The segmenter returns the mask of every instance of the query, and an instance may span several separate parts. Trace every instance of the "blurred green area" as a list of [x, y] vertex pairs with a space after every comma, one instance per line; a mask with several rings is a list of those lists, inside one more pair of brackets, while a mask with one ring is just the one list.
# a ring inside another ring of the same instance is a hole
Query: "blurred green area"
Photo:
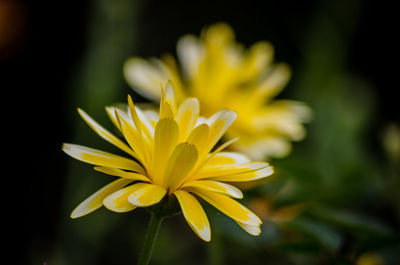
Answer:
[[[223, 215], [211, 207], [205, 206], [212, 228], [212, 242], [205, 243], [198, 239], [180, 215], [166, 220], [162, 227], [151, 265], [205, 264], [209, 265], [240, 264], [348, 264], [367, 265], [366, 260], [372, 264], [400, 264], [400, 189], [399, 141], [399, 124], [381, 124], [379, 140], [374, 138], [378, 104], [373, 86], [364, 76], [354, 75], [349, 69], [349, 56], [352, 36], [358, 25], [358, 11], [362, 3], [357, 1], [321, 1], [313, 5], [313, 10], [306, 10], [310, 18], [304, 27], [297, 45], [299, 56], [291, 62], [294, 75], [283, 97], [304, 101], [312, 107], [315, 117], [307, 127], [308, 133], [306, 140], [294, 145], [293, 152], [287, 158], [270, 161], [276, 168], [275, 176], [261, 186], [246, 192], [245, 204], [252, 206], [254, 202], [263, 198], [253, 210], [261, 212], [267, 208], [261, 236], [251, 237]], [[162, 40], [168, 33], [169, 23], [162, 20], [170, 16], [173, 21], [179, 20], [179, 10], [164, 10], [172, 14], [159, 17], [157, 11], [152, 18], [139, 20], [138, 15], [151, 5], [141, 1], [118, 0], [111, 2], [103, 0], [90, 2], [87, 23], [87, 45], [73, 76], [67, 96], [67, 121], [73, 132], [72, 138], [66, 141], [115, 152], [119, 152], [95, 135], [79, 117], [75, 110], [78, 105], [107, 128], [113, 128], [104, 111], [104, 106], [125, 100], [127, 92], [144, 101], [128, 88], [122, 76], [122, 65], [125, 59], [133, 55], [148, 56], [138, 53], [142, 50], [150, 53], [151, 47], [157, 47], [154, 52], [170, 51], [180, 34], [173, 32], [163, 44]], [[31, 264], [47, 263], [60, 265], [135, 264], [143, 239], [149, 216], [146, 210], [140, 209], [124, 214], [117, 214], [101, 209], [83, 218], [73, 220], [68, 217], [75, 206], [110, 180], [110, 177], [94, 171], [90, 166], [65, 157], [69, 161], [63, 199], [59, 212], [55, 245], [48, 249], [32, 249], [30, 255]], [[270, 218], [271, 212], [302, 204], [301, 211], [289, 211], [277, 218]], [[260, 35], [261, 29], [249, 29], [257, 38], [245, 37], [254, 42], [263, 38], [269, 40], [268, 34]], [[190, 30], [197, 34], [203, 25], [197, 21]], [[234, 27], [240, 24], [240, 19], [230, 19]], [[190, 14], [183, 14], [183, 19], [190, 19]], [[274, 42], [278, 57], [280, 48]], [[250, 27], [251, 23], [246, 21], [243, 26]], [[151, 31], [155, 26], [159, 27], [158, 32]], [[143, 24], [151, 20], [153, 25]], [[145, 42], [153, 38], [152, 44]], [[150, 35], [159, 33], [159, 37]]]

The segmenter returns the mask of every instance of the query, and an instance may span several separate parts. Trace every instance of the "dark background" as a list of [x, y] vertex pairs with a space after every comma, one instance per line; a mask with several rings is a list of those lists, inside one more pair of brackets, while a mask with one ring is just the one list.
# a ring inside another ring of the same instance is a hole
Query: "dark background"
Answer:
[[[2, 28], [8, 28], [14, 34], [0, 36], [0, 67], [3, 108], [3, 129], [7, 136], [2, 140], [7, 144], [6, 155], [10, 161], [3, 164], [4, 169], [11, 168], [11, 173], [3, 174], [5, 179], [12, 179], [11, 192], [13, 197], [7, 200], [6, 205], [10, 210], [6, 217], [13, 222], [22, 220], [12, 237], [17, 240], [21, 253], [14, 264], [82, 264], [69, 262], [80, 256], [73, 250], [74, 240], [65, 236], [70, 220], [65, 221], [73, 208], [85, 195], [66, 203], [72, 184], [68, 179], [71, 161], [61, 150], [62, 142], [76, 142], [80, 133], [78, 128], [81, 124], [75, 109], [79, 106], [90, 109], [103, 117], [101, 106], [117, 101], [123, 101], [127, 93], [133, 93], [122, 78], [122, 65], [124, 58], [135, 55], [146, 57], [159, 56], [166, 52], [175, 53], [176, 39], [187, 33], [198, 34], [203, 26], [222, 21], [228, 22], [235, 31], [238, 41], [248, 46], [260, 40], [269, 40], [275, 47], [275, 60], [290, 63], [294, 72], [292, 81], [281, 97], [296, 97], [307, 102], [312, 97], [301, 93], [305, 83], [301, 74], [309, 71], [307, 62], [313, 53], [318, 54], [318, 42], [337, 49], [327, 50], [326, 64], [337, 64], [342, 72], [367, 85], [369, 98], [373, 106], [363, 133], [368, 150], [377, 162], [385, 164], [386, 159], [379, 141], [384, 127], [399, 120], [397, 69], [398, 46], [393, 42], [398, 30], [395, 10], [390, 1], [155, 1], [63, 1], [22, 1], [0, 0]], [[113, 80], [119, 80], [110, 83], [116, 91], [111, 96], [106, 94], [94, 104], [97, 96], [83, 87], [90, 81], [106, 84], [101, 79], [107, 77], [107, 68], [101, 68], [99, 73], [94, 72], [104, 57], [104, 63], [111, 62]], [[392, 207], [386, 205], [372, 212], [392, 227], [398, 227], [399, 220]], [[96, 245], [100, 251], [99, 258], [88, 259], [93, 264], [131, 264], [135, 261], [111, 261], [111, 255], [101, 254], [103, 248]], [[103, 54], [100, 46], [111, 39]], [[363, 89], [351, 96], [363, 98]], [[137, 215], [146, 221], [147, 216], [144, 212]], [[189, 248], [189, 253], [197, 253], [193, 248]], [[135, 252], [125, 245], [124, 250]], [[95, 191], [96, 187], [88, 187], [89, 191]], [[329, 39], [332, 33], [338, 38]], [[60, 263], [50, 262], [57, 259]], [[128, 25], [121, 29], [120, 25]]]

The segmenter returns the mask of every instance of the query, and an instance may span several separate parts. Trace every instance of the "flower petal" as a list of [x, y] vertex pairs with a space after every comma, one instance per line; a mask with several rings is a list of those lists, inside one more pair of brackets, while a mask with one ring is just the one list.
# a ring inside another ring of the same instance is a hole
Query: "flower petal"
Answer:
[[223, 110], [219, 112], [218, 112], [211, 117], [209, 118], [208, 123], [210, 127], [209, 137], [206, 144], [207, 148], [207, 152], [208, 152], [213, 148], [223, 135], [236, 119], [237, 115], [234, 111]]
[[238, 164], [240, 165], [233, 164], [219, 165], [215, 165], [205, 166], [199, 170], [195, 177], [197, 179], [212, 178], [226, 176], [241, 174], [242, 174], [259, 170], [265, 168], [269, 166], [269, 164], [265, 162], [248, 162], [250, 163]]
[[180, 132], [179, 141], [186, 141], [186, 139], [195, 126], [198, 118], [199, 116], [200, 109], [198, 100], [195, 98], [188, 98], [181, 104], [178, 110], [178, 112], [175, 118], [179, 126]]
[[271, 67], [267, 77], [259, 84], [257, 88], [254, 92], [252, 96], [251, 100], [255, 100], [254, 104], [262, 104], [279, 94], [288, 82], [290, 78], [291, 74], [290, 68], [287, 64], [283, 63], [279, 63]]
[[138, 188], [130, 194], [128, 198], [128, 201], [132, 204], [139, 207], [145, 207], [153, 205], [159, 202], [164, 197], [167, 192], [167, 191], [164, 187], [152, 184], [143, 183], [139, 183], [134, 185]]
[[63, 146], [63, 151], [72, 157], [78, 160], [94, 165], [129, 170], [137, 172], [143, 174], [146, 172], [141, 165], [130, 159], [120, 156], [106, 152], [91, 148], [79, 145], [73, 144], [69, 144], [65, 143]]
[[122, 132], [121, 126], [116, 113], [117, 113], [118, 110], [119, 115], [124, 117], [127, 120], [129, 120], [129, 116], [126, 112], [126, 108], [122, 109], [121, 106], [108, 106], [105, 108], [108, 116], [116, 128], [117, 128]]
[[103, 201], [104, 206], [108, 209], [115, 212], [121, 213], [130, 211], [138, 207], [133, 205], [128, 201], [128, 197], [135, 191], [140, 188], [140, 183], [138, 184], [134, 184], [126, 187], [122, 189], [118, 190], [111, 194], [106, 197]]
[[82, 110], [78, 108], [78, 111], [80, 115], [91, 128], [101, 137], [105, 140], [109, 142], [122, 150], [136, 158], [137, 157], [133, 150], [119, 139], [105, 129], [93, 119], [85, 112]]
[[177, 145], [168, 161], [165, 172], [163, 184], [164, 182], [172, 191], [182, 183], [189, 172], [193, 167], [197, 161], [198, 155], [197, 149], [192, 145], [186, 142]]
[[205, 180], [202, 180], [198, 181], [193, 181], [185, 183], [182, 186], [183, 189], [193, 187], [201, 189], [219, 193], [221, 194], [230, 196], [234, 198], [239, 198], [237, 199], [243, 198], [243, 193], [237, 188], [231, 185], [224, 183], [216, 181]]
[[81, 217], [90, 213], [96, 210], [102, 206], [103, 206], [103, 202], [104, 198], [108, 196], [110, 194], [122, 188], [132, 182], [134, 180], [121, 178], [116, 180], [105, 186], [93, 194], [76, 207], [71, 214], [71, 218], [76, 218]]
[[[166, 82], [167, 80], [171, 78], [169, 73], [164, 65], [161, 61], [157, 60], [157, 66], [141, 58], [132, 58], [127, 60], [123, 68], [125, 77], [128, 83], [138, 92], [146, 97], [150, 98], [154, 100], [158, 100], [161, 96], [160, 83]], [[158, 66], [164, 66], [164, 67], [156, 67]]]
[[203, 123], [194, 128], [190, 134], [187, 139], [187, 142], [195, 146], [199, 153], [199, 154], [203, 153], [204, 146], [208, 138], [209, 132], [209, 127], [207, 124]]
[[269, 166], [265, 167], [257, 170], [241, 173], [229, 175], [212, 177], [211, 179], [219, 181], [230, 182], [241, 182], [252, 181], [264, 178], [269, 176], [273, 174], [273, 167]]
[[183, 214], [189, 225], [192, 229], [199, 237], [205, 241], [210, 241], [211, 237], [211, 232], [209, 223], [206, 215], [201, 205], [195, 197], [189, 193], [182, 190], [178, 190], [174, 192], [178, 200], [182, 210]]
[[116, 116], [118, 121], [120, 125], [121, 130], [124, 136], [124, 137], [132, 149], [134, 150], [137, 155], [139, 161], [146, 167], [149, 159], [148, 156], [150, 152], [148, 146], [144, 144], [143, 139], [140, 135], [139, 131], [130, 117], [124, 117], [122, 113], [118, 110], [116, 110]]
[[204, 51], [205, 53], [204, 47], [201, 42], [198, 41], [196, 37], [188, 35], [181, 38], [180, 39], [177, 44], [177, 53], [184, 70], [187, 77], [192, 78], [198, 73], [198, 68], [201, 61], [204, 56]]
[[239, 164], [248, 163], [252, 161], [245, 155], [241, 153], [235, 152], [220, 152], [216, 154], [211, 158], [210, 158], [204, 166], [206, 167], [209, 166], [223, 165], [230, 164]]
[[261, 219], [255, 214], [247, 208], [241, 204], [234, 200], [228, 197], [214, 192], [203, 190], [196, 188], [190, 188], [190, 191], [194, 193], [202, 198], [219, 210], [231, 218], [238, 222], [253, 226], [256, 226], [262, 223]]
[[155, 130], [154, 141], [154, 149], [152, 169], [152, 174], [153, 180], [155, 184], [162, 184], [166, 166], [169, 157], [175, 147], [178, 140], [179, 134], [179, 129], [177, 124], [173, 119], [166, 118], [159, 121], [156, 126]]
[[109, 175], [116, 176], [129, 179], [142, 181], [147, 182], [151, 182], [145, 175], [133, 172], [129, 172], [114, 168], [104, 167], [98, 166], [94, 168], [94, 169], [98, 171]]
[[237, 222], [238, 225], [247, 232], [252, 235], [257, 236], [261, 234], [261, 230], [260, 225], [254, 226], [246, 224], [239, 222]]

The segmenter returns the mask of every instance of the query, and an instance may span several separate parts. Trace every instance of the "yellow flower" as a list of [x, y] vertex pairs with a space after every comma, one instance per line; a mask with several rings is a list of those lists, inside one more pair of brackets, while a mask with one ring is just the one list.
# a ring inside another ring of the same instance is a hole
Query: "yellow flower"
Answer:
[[259, 235], [261, 221], [258, 216], [232, 198], [239, 199], [243, 197], [242, 192], [230, 183], [251, 181], [266, 177], [273, 173], [273, 168], [264, 162], [251, 162], [244, 154], [222, 151], [237, 139], [227, 142], [213, 149], [224, 133], [236, 118], [236, 112], [228, 110], [221, 110], [207, 119], [199, 116], [200, 110], [197, 98], [187, 98], [178, 107], [172, 85], [168, 84], [162, 91], [159, 113], [150, 110], [144, 111], [134, 105], [130, 97], [128, 97], [128, 111], [113, 107], [106, 108], [108, 114], [114, 124], [124, 136], [127, 144], [106, 130], [82, 110], [78, 109], [79, 113], [91, 128], [101, 137], [130, 155], [129, 158], [74, 144], [64, 144], [63, 149], [67, 154], [78, 160], [95, 165], [96, 170], [119, 178], [96, 192], [78, 206], [71, 214], [72, 218], [81, 217], [103, 206], [114, 212], [127, 212], [139, 207], [147, 207], [158, 203], [166, 196], [175, 195], [178, 201], [184, 216], [192, 229], [202, 240], [209, 241], [211, 237], [209, 224], [206, 214], [195, 196], [200, 197], [237, 222], [244, 230], [253, 235]]
[[290, 77], [290, 68], [285, 64], [272, 64], [273, 56], [273, 47], [267, 42], [262, 41], [255, 44], [247, 50], [241, 45], [235, 42], [233, 30], [227, 25], [220, 23], [204, 29], [200, 38], [190, 35], [182, 37], [177, 43], [177, 50], [181, 71], [172, 56], [168, 55], [161, 60], [153, 58], [150, 62], [138, 57], [128, 59], [124, 67], [124, 74], [128, 83], [138, 92], [153, 100], [159, 100], [160, 96], [159, 84], [170, 80], [174, 85], [178, 102], [182, 102], [187, 97], [197, 97], [202, 105], [202, 115], [206, 117], [223, 108], [235, 110], [238, 114], [237, 120], [226, 133], [229, 140], [240, 136], [240, 140], [232, 145], [233, 149], [246, 153], [254, 159], [262, 160], [266, 157], [282, 157], [288, 154], [291, 149], [290, 141], [297, 141], [303, 139], [305, 135], [305, 129], [302, 123], [310, 119], [311, 110], [304, 103], [290, 100], [272, 100], [283, 89]]

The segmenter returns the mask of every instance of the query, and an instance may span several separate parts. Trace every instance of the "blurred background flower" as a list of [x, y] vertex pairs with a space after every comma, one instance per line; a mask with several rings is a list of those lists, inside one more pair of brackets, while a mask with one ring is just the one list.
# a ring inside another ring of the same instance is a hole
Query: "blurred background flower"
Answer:
[[[22, 242], [12, 264], [46, 264], [102, 265], [125, 264], [137, 258], [148, 220], [147, 212], [141, 211], [125, 216], [101, 210], [78, 220], [69, 220], [70, 211], [95, 188], [104, 186], [108, 181], [80, 163], [66, 160], [59, 146], [64, 141], [84, 143], [95, 148], [112, 152], [117, 151], [98, 141], [96, 135], [74, 114], [80, 106], [96, 117], [102, 117], [103, 106], [124, 101], [127, 93], [137, 101], [146, 104], [148, 100], [133, 92], [124, 78], [122, 68], [126, 59], [133, 56], [160, 58], [165, 52], [175, 55], [176, 41], [185, 34], [197, 35], [203, 27], [223, 20], [234, 28], [237, 41], [247, 47], [260, 40], [270, 41], [275, 47], [275, 61], [289, 63], [293, 76], [278, 98], [295, 99], [307, 103], [314, 111], [314, 121], [306, 126], [307, 136], [303, 141], [294, 143], [292, 152], [286, 158], [270, 160], [276, 171], [270, 180], [246, 192], [246, 204], [266, 213], [260, 237], [252, 237], [210, 207], [205, 209], [213, 229], [213, 241], [207, 244], [200, 241], [188, 228], [181, 233], [185, 221], [178, 218], [167, 220], [160, 234], [152, 264], [361, 264], [371, 261], [386, 264], [400, 264], [400, 217], [398, 137], [399, 118], [397, 97], [394, 90], [397, 79], [396, 68], [390, 66], [395, 56], [395, 9], [389, 1], [270, 1], [186, 1], [139, 1], [117, 0], [112, 2], [101, 0], [71, 2], [2, 0], [0, 5], [2, 40], [0, 66], [3, 100], [11, 106], [5, 114], [4, 126], [11, 135], [3, 138], [14, 145], [7, 156], [13, 160], [4, 165], [20, 170], [10, 177], [23, 196], [12, 204], [7, 203], [9, 220], [23, 219], [23, 224], [14, 229], [13, 239]], [[3, 1], [18, 5], [15, 17], [3, 12]], [[109, 121], [100, 119], [99, 123], [110, 129]], [[289, 214], [277, 214], [283, 209]]]
[[238, 118], [228, 131], [226, 137], [232, 139], [240, 137], [230, 148], [242, 152], [255, 159], [260, 160], [270, 157], [284, 157], [291, 151], [290, 141], [299, 141], [305, 137], [305, 130], [303, 124], [311, 119], [311, 110], [306, 104], [292, 100], [274, 100], [275, 96], [279, 94], [289, 80], [290, 70], [286, 63], [273, 64], [273, 48], [271, 44], [265, 41], [260, 41], [254, 44], [248, 49], [236, 42], [233, 29], [227, 23], [217, 23], [203, 29], [200, 37], [189, 35], [184, 36], [179, 39], [177, 45], [177, 51], [179, 63], [169, 54], [160, 59], [153, 58], [147, 61], [139, 57], [135, 57], [128, 59], [124, 66], [124, 73], [127, 81], [135, 91], [151, 99], [158, 101], [160, 97], [159, 84], [171, 80], [175, 88], [179, 102], [190, 95], [198, 98], [203, 107], [202, 114], [207, 117], [222, 108], [234, 110], [238, 113]]

